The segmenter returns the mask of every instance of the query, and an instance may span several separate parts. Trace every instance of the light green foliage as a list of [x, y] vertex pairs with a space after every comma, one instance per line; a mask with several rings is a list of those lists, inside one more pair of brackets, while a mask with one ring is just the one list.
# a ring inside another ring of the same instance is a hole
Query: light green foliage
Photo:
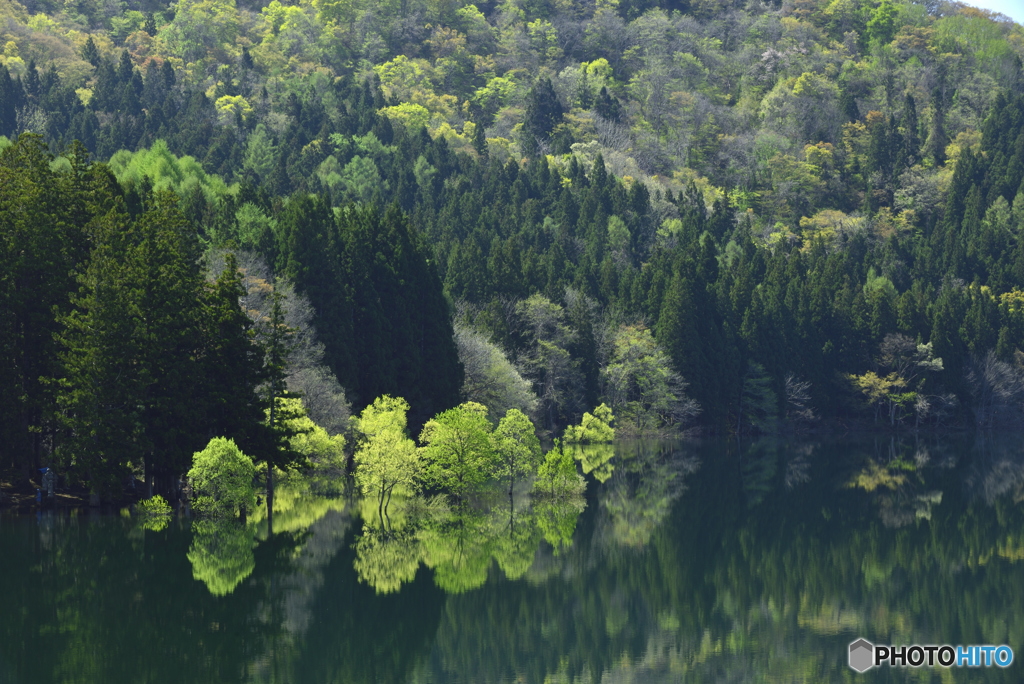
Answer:
[[163, 531], [168, 525], [172, 511], [171, 508], [163, 497], [156, 495], [139, 503], [134, 511], [138, 517], [142, 529], [147, 531], [158, 532]]
[[541, 455], [541, 449], [533, 424], [527, 416], [517, 409], [509, 409], [499, 423], [493, 434], [493, 443], [495, 456], [496, 472], [500, 479], [509, 481], [509, 492], [511, 495], [517, 477], [525, 477], [532, 473], [536, 467]]
[[353, 136], [352, 142], [358, 150], [367, 155], [374, 158], [380, 158], [392, 152], [393, 148], [383, 145], [376, 135], [371, 131], [362, 136]]
[[896, 292], [895, 288], [890, 279], [882, 275], [876, 274], [874, 267], [870, 268], [865, 281], [864, 289], [866, 293], [874, 291], [881, 291], [889, 293], [895, 296]]
[[437, 172], [435, 167], [430, 164], [422, 154], [417, 159], [413, 167], [413, 172], [419, 187], [425, 191], [431, 191], [433, 179]]
[[368, 204], [377, 190], [386, 187], [386, 182], [382, 181], [377, 166], [371, 158], [356, 155], [345, 166], [341, 176], [347, 195], [352, 199]]
[[242, 510], [251, 510], [255, 505], [255, 493], [253, 482], [256, 472], [252, 459], [242, 453], [231, 439], [218, 437], [212, 439], [204, 450], [194, 454], [192, 469], [187, 473], [193, 488], [193, 509], [202, 515], [217, 518], [232, 517]]
[[132, 182], [139, 185], [144, 178], [149, 178], [155, 190], [172, 190], [180, 196], [186, 196], [198, 189], [210, 203], [232, 192], [219, 176], [207, 174], [200, 163], [190, 156], [177, 157], [170, 152], [165, 141], [157, 139], [148, 151], [144, 149], [133, 153], [126, 150], [117, 151], [109, 160], [109, 167], [121, 183]]
[[459, 594], [478, 588], [485, 583], [492, 563], [491, 551], [494, 537], [487, 517], [480, 512], [465, 508], [457, 512], [435, 515], [428, 519], [421, 530], [420, 538], [422, 542], [423, 563], [434, 572], [434, 580], [438, 587], [448, 593]]
[[471, 99], [489, 112], [495, 112], [510, 101], [519, 86], [511, 75], [506, 77], [499, 76], [490, 79], [487, 84], [476, 91]]
[[681, 220], [673, 218], [667, 218], [662, 223], [657, 230], [657, 234], [660, 240], [667, 241], [678, 236], [682, 230], [683, 226]]
[[268, 179], [277, 161], [278, 154], [276, 146], [264, 125], [260, 122], [250, 135], [246, 143], [245, 154], [243, 164], [243, 168], [254, 173], [261, 179]]
[[487, 407], [474, 402], [466, 402], [457, 407], [441, 413], [426, 423], [420, 436], [420, 441], [425, 445], [421, 450], [425, 466], [426, 480], [431, 484], [460, 498], [476, 489], [492, 469], [494, 454], [491, 439], [492, 426], [487, 417]]
[[546, 454], [543, 462], [539, 467], [537, 477], [534, 484], [534, 492], [542, 496], [548, 496], [555, 498], [578, 495], [585, 489], [585, 481], [577, 472], [576, 463], [571, 451], [562, 447], [560, 441], [556, 439], [553, 448]]
[[878, 6], [872, 13], [871, 17], [867, 24], [868, 34], [871, 39], [879, 41], [881, 43], [888, 43], [892, 38], [896, 29], [896, 19], [898, 15], [898, 10], [890, 0], [882, 0]]
[[613, 475], [615, 468], [614, 458], [615, 454], [615, 448], [612, 444], [607, 443], [603, 444], [596, 444], [576, 445], [573, 451], [574, 458], [580, 462], [584, 475], [591, 475], [599, 482], [604, 483]]
[[1012, 230], [1017, 233], [1013, 224], [1013, 213], [1009, 204], [1004, 197], [998, 196], [986, 212], [983, 225], [987, 228], [994, 231]]
[[290, 440], [291, 449], [301, 455], [314, 470], [339, 470], [344, 468], [345, 457], [344, 453], [345, 439], [343, 435], [329, 435], [325, 429], [315, 424], [305, 413], [301, 399], [296, 398], [286, 398], [279, 401], [284, 415], [298, 415], [285, 421], [289, 429], [295, 433]]
[[388, 531], [382, 527], [365, 525], [362, 534], [356, 542], [354, 568], [360, 581], [372, 586], [377, 594], [387, 594], [399, 591], [402, 585], [410, 582], [414, 579], [419, 567], [422, 553], [421, 546], [414, 529], [403, 529], [396, 531]]
[[608, 244], [610, 249], [614, 251], [628, 252], [631, 238], [630, 233], [625, 223], [620, 217], [613, 215], [608, 219]]
[[194, 579], [204, 582], [213, 596], [227, 596], [255, 570], [254, 548], [255, 543], [253, 526], [226, 520], [199, 520], [193, 523], [193, 538], [187, 557], [192, 565]]
[[365, 495], [372, 495], [377, 498], [379, 510], [386, 510], [395, 489], [413, 490], [420, 474], [420, 456], [413, 442], [406, 435], [406, 413], [409, 407], [405, 399], [383, 395], [366, 408], [355, 422], [356, 430], [362, 434], [364, 440], [356, 451], [356, 480]]
[[615, 430], [610, 426], [614, 419], [611, 409], [603, 403], [594, 409], [594, 414], [584, 413], [580, 424], [567, 426], [564, 437], [565, 443], [608, 443], [614, 440]]
[[424, 60], [411, 60], [403, 55], [399, 55], [385, 63], [374, 67], [374, 71], [380, 78], [382, 87], [397, 94], [406, 95], [412, 90], [425, 87], [429, 89], [427, 78], [427, 72], [430, 68], [428, 63]]
[[316, 173], [323, 184], [332, 189], [342, 183], [342, 179], [341, 174], [342, 168], [335, 155], [329, 155], [320, 165], [317, 169]]
[[179, 0], [175, 5], [174, 20], [161, 31], [173, 49], [188, 63], [197, 61], [207, 57], [210, 51], [234, 46], [239, 27], [239, 15], [234, 0]]
[[120, 43], [130, 34], [140, 29], [145, 22], [146, 18], [144, 14], [136, 10], [129, 10], [119, 17], [112, 17], [110, 20], [110, 36]]
[[225, 95], [215, 100], [215, 108], [220, 116], [222, 125], [226, 126], [233, 125], [238, 115], [242, 115], [243, 119], [249, 116], [252, 112], [252, 108], [248, 101], [241, 96]]
[[555, 497], [538, 502], [535, 513], [536, 523], [543, 537], [554, 550], [554, 554], [557, 558], [572, 545], [572, 540], [579, 516], [586, 507], [586, 500], [582, 495]]
[[236, 211], [235, 217], [238, 225], [238, 247], [249, 250], [257, 250], [272, 242], [277, 224], [277, 220], [266, 215], [261, 208], [251, 203], [246, 203]]
[[386, 107], [380, 110], [381, 114], [393, 120], [402, 124], [407, 130], [415, 131], [429, 124], [431, 117], [430, 111], [423, 106], [415, 103], [404, 102], [398, 105]]
[[137, 507], [136, 511], [139, 516], [146, 517], [165, 517], [171, 514], [171, 508], [164, 498], [159, 495], [155, 496], [140, 502]]
[[516, 409], [528, 415], [536, 413], [538, 401], [528, 381], [523, 378], [515, 366], [510, 363], [500, 348], [489, 341], [484, 335], [461, 323], [454, 325], [456, 346], [466, 374], [462, 390], [466, 399], [486, 406], [490, 416], [503, 416], [511, 409]]
[[676, 426], [693, 417], [698, 411], [696, 404], [685, 397], [685, 383], [673, 369], [671, 359], [656, 342], [649, 329], [642, 325], [620, 327], [615, 333], [611, 361], [602, 371], [605, 394], [611, 406], [619, 416], [619, 427], [638, 432]]

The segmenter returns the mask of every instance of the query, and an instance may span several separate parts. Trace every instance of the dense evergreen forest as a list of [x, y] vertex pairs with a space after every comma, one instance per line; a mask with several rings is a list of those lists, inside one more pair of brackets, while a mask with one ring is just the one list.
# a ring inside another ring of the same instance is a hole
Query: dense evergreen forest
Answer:
[[775, 2], [510, 0], [484, 3], [183, 0], [173, 3], [0, 2], [0, 236], [0, 469], [28, 474], [54, 463], [112, 491], [131, 472], [172, 482], [212, 436], [231, 436], [257, 460], [283, 465], [299, 458], [285, 447], [289, 429], [267, 412], [285, 393], [300, 393], [310, 418], [333, 434], [345, 431], [349, 415], [385, 393], [408, 400], [412, 427], [463, 400], [478, 401], [496, 416], [518, 407], [552, 435], [606, 401], [626, 432], [671, 431], [694, 425], [721, 432], [802, 429], [818, 423], [912, 428], [1013, 425], [1024, 416], [1024, 28], [997, 15], [942, 1], [790, 0]]

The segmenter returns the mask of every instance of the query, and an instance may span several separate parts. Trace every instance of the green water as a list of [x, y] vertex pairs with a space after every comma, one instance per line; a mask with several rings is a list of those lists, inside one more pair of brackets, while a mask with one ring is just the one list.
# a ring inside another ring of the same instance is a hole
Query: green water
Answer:
[[[583, 499], [532, 504], [524, 488], [511, 503], [500, 491], [474, 511], [458, 515], [420, 503], [394, 502], [386, 518], [353, 498], [327, 500], [303, 491], [281, 496], [272, 534], [261, 515], [244, 527], [202, 527], [182, 515], [163, 526], [113, 514], [0, 515], [0, 682], [60, 682], [340, 682], [1022, 681], [1024, 673], [1024, 442], [1017, 436], [944, 440], [841, 440], [622, 444], [587, 454], [588, 488]], [[877, 643], [1010, 644], [1018, 660], [1006, 670], [881, 669], [857, 676], [846, 664], [846, 646], [859, 636]]]

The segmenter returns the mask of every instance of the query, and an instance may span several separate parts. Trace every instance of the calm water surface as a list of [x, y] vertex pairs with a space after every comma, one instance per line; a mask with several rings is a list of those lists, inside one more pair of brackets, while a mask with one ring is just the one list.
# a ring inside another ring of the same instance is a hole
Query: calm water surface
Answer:
[[[208, 683], [229, 682], [635, 682], [1024, 681], [1024, 440], [1017, 436], [916, 441], [912, 436], [899, 439], [618, 444], [584, 454], [589, 488], [580, 499], [531, 503], [525, 490], [510, 501], [500, 494], [459, 516], [424, 503], [394, 502], [386, 516], [350, 497], [326, 499], [301, 491], [281, 495], [272, 534], [265, 519], [247, 525], [215, 526], [176, 516], [165, 526], [113, 514], [0, 515], [0, 682]], [[876, 643], [1008, 643], [1018, 658], [1008, 670], [877, 670], [858, 676], [846, 666], [846, 645], [860, 636]]]

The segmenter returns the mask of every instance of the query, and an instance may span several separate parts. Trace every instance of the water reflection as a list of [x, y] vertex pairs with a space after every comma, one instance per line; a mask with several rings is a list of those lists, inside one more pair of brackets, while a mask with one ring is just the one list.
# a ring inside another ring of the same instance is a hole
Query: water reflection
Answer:
[[605, 543], [625, 547], [642, 548], [649, 542], [654, 531], [664, 522], [674, 503], [686, 489], [686, 476], [696, 472], [700, 464], [699, 459], [670, 444], [654, 441], [633, 441], [617, 445], [614, 470], [597, 492], [602, 512], [598, 521], [599, 534]]
[[[831, 441], [632, 442], [578, 456], [590, 473], [586, 499], [532, 500], [526, 486], [511, 499], [501, 493], [459, 510], [424, 500], [394, 501], [387, 517], [355, 500], [279, 490], [272, 529], [263, 514], [250, 515], [247, 525], [206, 526], [176, 515], [160, 531], [131, 518], [46, 513], [37, 518], [0, 515], [0, 592], [6, 598], [0, 628], [0, 682], [387, 682], [848, 681], [845, 647], [856, 636], [891, 643], [1006, 643], [1024, 649], [1024, 450], [1017, 439], [985, 436], [948, 440], [902, 438]], [[944, 681], [1019, 681], [1013, 670], [946, 671]], [[885, 670], [874, 679], [938, 679], [928, 670]]]
[[558, 553], [571, 545], [577, 518], [586, 506], [581, 496], [542, 498], [535, 503], [524, 491], [513, 497], [500, 496], [501, 488], [495, 488], [490, 494], [463, 507], [451, 508], [439, 497], [429, 500], [413, 497], [392, 502], [395, 513], [385, 516], [369, 503], [362, 506], [363, 530], [356, 543], [355, 569], [360, 579], [381, 594], [393, 593], [414, 580], [421, 565], [430, 570], [435, 584], [446, 593], [453, 594], [474, 590], [486, 583], [495, 565], [507, 579], [517, 580], [529, 572], [543, 538]]
[[254, 545], [254, 527], [234, 520], [202, 520], [193, 522], [193, 540], [187, 556], [192, 566], [194, 579], [204, 582], [212, 595], [223, 596], [232, 592], [255, 569]]

